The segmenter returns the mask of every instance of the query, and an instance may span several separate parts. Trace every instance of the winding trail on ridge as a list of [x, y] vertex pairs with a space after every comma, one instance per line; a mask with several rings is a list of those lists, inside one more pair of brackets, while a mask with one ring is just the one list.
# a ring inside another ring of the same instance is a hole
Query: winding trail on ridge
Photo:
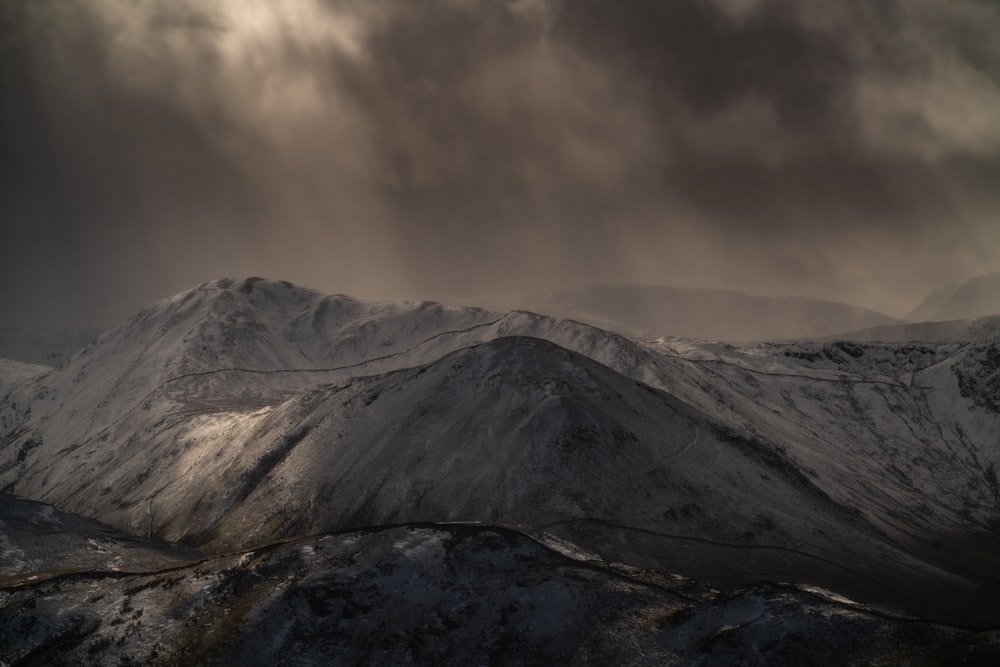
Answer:
[[643, 468], [626, 472], [607, 478], [606, 481], [610, 481], [632, 476], [643, 474], [668, 461], [676, 459], [684, 455], [688, 452], [698, 443], [700, 436], [700, 429], [696, 424], [694, 436], [691, 441], [679, 450], [657, 459]]

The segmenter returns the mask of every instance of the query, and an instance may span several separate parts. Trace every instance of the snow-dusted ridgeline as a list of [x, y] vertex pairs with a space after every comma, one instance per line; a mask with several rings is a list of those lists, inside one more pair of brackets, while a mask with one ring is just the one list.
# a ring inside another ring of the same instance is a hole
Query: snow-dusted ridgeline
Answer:
[[827, 336], [853, 330], [901, 323], [892, 317], [864, 308], [836, 302], [802, 297], [764, 297], [717, 289], [639, 285], [600, 285], [545, 294], [483, 296], [475, 305], [485, 305], [498, 310], [527, 310], [559, 318], [573, 319], [632, 336], [655, 337], [668, 335], [708, 340], [755, 341]]
[[[732, 664], [751, 656], [765, 664], [833, 664], [938, 662], [985, 663], [999, 653], [995, 636], [881, 614], [823, 589], [764, 583], [722, 592], [678, 576], [606, 564], [578, 554], [573, 548], [505, 527], [461, 524], [405, 524], [289, 540], [248, 551], [204, 557], [136, 536], [124, 535], [46, 505], [0, 495], [4, 553], [22, 553], [19, 563], [31, 568], [31, 576], [0, 580], [0, 653], [8, 664], [487, 664]], [[59, 561], [48, 558], [58, 544]]]
[[[253, 545], [280, 536], [378, 521], [437, 520], [511, 521], [558, 532], [612, 557], [659, 566], [687, 565], [719, 578], [731, 562], [747, 563], [742, 575], [839, 583], [923, 612], [994, 618], [997, 612], [974, 589], [997, 580], [997, 488], [996, 339], [930, 344], [792, 343], [740, 347], [670, 339], [643, 343], [581, 324], [517, 312], [504, 314], [425, 303], [368, 303], [255, 279], [211, 283], [158, 304], [98, 339], [60, 369], [21, 384], [4, 402], [0, 481], [6, 489], [124, 527], [218, 548]], [[544, 338], [547, 344], [509, 336]]]

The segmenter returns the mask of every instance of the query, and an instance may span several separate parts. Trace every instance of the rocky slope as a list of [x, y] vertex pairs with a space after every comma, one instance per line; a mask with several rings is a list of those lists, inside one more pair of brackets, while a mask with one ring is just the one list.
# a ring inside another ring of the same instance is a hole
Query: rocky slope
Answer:
[[[586, 557], [568, 545], [502, 526], [409, 524], [295, 539], [247, 551], [194, 560], [151, 563], [133, 548], [112, 566], [95, 564], [86, 551], [66, 541], [68, 562], [78, 557], [77, 568], [34, 562], [32, 582], [0, 582], [0, 644], [5, 664], [87, 665], [94, 664], [564, 664], [694, 665], [699, 664], [985, 664], [1000, 657], [1000, 640], [996, 633], [977, 633], [882, 614], [821, 590], [765, 583], [721, 592], [678, 576], [612, 565]], [[25, 519], [47, 517], [34, 533], [14, 532], [10, 545], [30, 552], [44, 538], [68, 535], [51, 517], [75, 524], [79, 547], [103, 538], [103, 528], [88, 536], [86, 520], [71, 517], [48, 506], [7, 498], [0, 505]], [[133, 538], [135, 545], [149, 545], [148, 540]]]

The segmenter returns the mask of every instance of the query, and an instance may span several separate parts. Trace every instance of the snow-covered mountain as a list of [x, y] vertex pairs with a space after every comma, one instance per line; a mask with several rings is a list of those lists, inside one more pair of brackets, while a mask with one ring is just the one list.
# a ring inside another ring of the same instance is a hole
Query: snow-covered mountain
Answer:
[[[6, 523], [4, 553], [38, 553], [40, 546], [60, 545], [61, 559], [57, 564], [28, 560], [35, 572], [30, 581], [0, 581], [0, 651], [5, 664], [520, 664], [733, 664], [751, 657], [762, 664], [891, 664], [931, 661], [986, 665], [1000, 653], [995, 636], [885, 615], [819, 589], [763, 583], [721, 592], [684, 578], [603, 563], [549, 538], [541, 539], [504, 526], [409, 524], [295, 539], [254, 550], [203, 558], [178, 550], [165, 557], [164, 546], [133, 536], [125, 549], [108, 539], [108, 529], [42, 504], [0, 496], [0, 517]], [[161, 553], [159, 562], [147, 559], [150, 552]]]
[[797, 342], [739, 346], [677, 339], [635, 340], [576, 322], [518, 312], [500, 313], [428, 303], [378, 303], [322, 294], [280, 282], [253, 279], [210, 283], [159, 303], [105, 334], [60, 367], [40, 374], [23, 369], [0, 407], [0, 483], [5, 491], [52, 504], [139, 534], [146, 533], [218, 553], [259, 547], [279, 538], [380, 524], [425, 521], [505, 522], [563, 537], [608, 560], [682, 572], [721, 585], [769, 580], [806, 581], [931, 618], [980, 626], [1000, 621], [996, 592], [1000, 577], [999, 488], [1000, 385], [996, 337], [932, 343]]
[[720, 341], [757, 341], [820, 337], [900, 322], [893, 318], [867, 309], [835, 302], [799, 297], [764, 297], [717, 289], [630, 285], [603, 285], [547, 294], [492, 296], [484, 297], [479, 304], [500, 310], [520, 309], [583, 322], [628, 335], [651, 337], [671, 336]]
[[977, 318], [992, 315], [1000, 315], [1000, 271], [970, 279], [964, 282], [945, 286], [936, 290], [930, 294], [906, 316], [907, 320], [914, 322], [930, 322]]

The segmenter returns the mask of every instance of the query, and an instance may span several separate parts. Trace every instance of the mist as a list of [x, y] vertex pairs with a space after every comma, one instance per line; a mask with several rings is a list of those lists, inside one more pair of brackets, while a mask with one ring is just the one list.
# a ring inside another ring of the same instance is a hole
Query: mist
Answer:
[[900, 315], [938, 286], [1000, 268], [1000, 8], [992, 2], [715, 0], [579, 0], [288, 1], [238, 0], [159, 2], [1, 0], [0, 5], [0, 325], [110, 324], [156, 299], [217, 277], [262, 275], [361, 297], [442, 299], [558, 289], [602, 283], [701, 286], [763, 294], [820, 296]]

